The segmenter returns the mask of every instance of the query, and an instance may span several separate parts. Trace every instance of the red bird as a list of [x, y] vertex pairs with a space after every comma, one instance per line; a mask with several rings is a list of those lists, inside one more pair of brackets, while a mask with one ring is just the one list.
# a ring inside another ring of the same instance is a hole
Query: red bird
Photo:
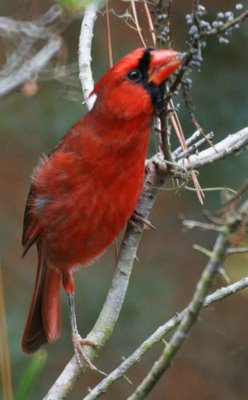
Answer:
[[82, 265], [87, 265], [100, 255], [114, 240], [132, 215], [142, 190], [144, 175], [144, 165], [154, 111], [161, 105], [163, 92], [163, 83], [178, 67], [182, 63], [180, 53], [170, 50], [158, 50], [139, 48], [129, 54], [116, 63], [98, 82], [93, 91], [97, 96], [93, 109], [82, 117], [67, 133], [50, 155], [42, 158], [34, 173], [25, 211], [23, 236], [24, 256], [32, 245], [36, 243], [38, 254], [38, 265], [34, 291], [31, 305], [22, 340], [23, 352], [32, 353], [42, 345], [56, 340], [60, 332], [60, 290], [61, 280], [68, 297], [74, 349], [78, 362], [83, 357], [87, 362], [82, 345], [95, 345], [81, 338], [78, 332], [76, 321], [74, 303], [74, 286], [73, 271]]

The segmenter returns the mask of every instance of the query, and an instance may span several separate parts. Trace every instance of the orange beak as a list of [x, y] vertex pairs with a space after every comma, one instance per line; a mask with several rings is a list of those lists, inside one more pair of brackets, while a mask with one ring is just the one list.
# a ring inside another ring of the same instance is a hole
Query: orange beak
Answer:
[[171, 50], [164, 50], [152, 50], [150, 54], [151, 54], [150, 68], [149, 75], [149, 81], [158, 86], [164, 81], [168, 78], [168, 76], [172, 73], [182, 64], [183, 58], [182, 54], [178, 52]]

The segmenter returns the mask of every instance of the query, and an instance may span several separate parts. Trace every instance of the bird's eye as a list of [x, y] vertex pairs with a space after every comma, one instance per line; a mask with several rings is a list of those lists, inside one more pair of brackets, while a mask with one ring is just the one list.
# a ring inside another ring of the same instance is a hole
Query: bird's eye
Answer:
[[141, 81], [142, 77], [142, 73], [141, 72], [139, 69], [132, 69], [127, 75], [128, 80], [133, 82], [137, 82]]

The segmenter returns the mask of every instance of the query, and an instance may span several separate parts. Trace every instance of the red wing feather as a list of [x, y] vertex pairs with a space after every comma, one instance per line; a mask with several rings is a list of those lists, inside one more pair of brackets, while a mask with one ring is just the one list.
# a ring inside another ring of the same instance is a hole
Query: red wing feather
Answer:
[[38, 243], [41, 238], [41, 232], [39, 226], [38, 221], [32, 216], [31, 211], [32, 204], [35, 197], [35, 189], [32, 185], [31, 187], [28, 195], [26, 207], [24, 215], [23, 231], [22, 240], [22, 244], [24, 248], [22, 256], [24, 257], [27, 252], [31, 246], [35, 243]]
[[42, 256], [38, 245], [38, 265], [34, 290], [31, 304], [28, 317], [23, 334], [22, 345], [23, 351], [27, 353], [32, 353], [40, 348], [42, 345], [56, 340], [60, 332], [60, 290], [61, 274], [55, 269], [48, 268], [46, 261]]

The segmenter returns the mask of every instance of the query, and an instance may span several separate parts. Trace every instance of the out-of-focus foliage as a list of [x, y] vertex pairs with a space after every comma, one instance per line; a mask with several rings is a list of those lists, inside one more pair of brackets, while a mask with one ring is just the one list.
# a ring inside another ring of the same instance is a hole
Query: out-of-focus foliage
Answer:
[[41, 350], [36, 353], [32, 358], [30, 358], [28, 365], [21, 378], [21, 380], [17, 388], [15, 395], [15, 400], [26, 400], [29, 394], [36, 382], [42, 370], [43, 369], [47, 359], [47, 355], [45, 351]]
[[[22, 332], [31, 298], [35, 278], [36, 256], [34, 248], [22, 261], [20, 243], [23, 213], [32, 170], [40, 156], [50, 152], [57, 142], [85, 110], [82, 105], [80, 82], [68, 79], [62, 82], [38, 80], [38, 90], [34, 96], [28, 97], [21, 92], [15, 93], [0, 102], [0, 245], [5, 285], [7, 317], [14, 386], [18, 385], [29, 360], [22, 352], [20, 346]], [[151, 218], [158, 231], [149, 231], [144, 235], [138, 253], [139, 262], [136, 263], [124, 307], [112, 338], [96, 362], [100, 369], [109, 372], [160, 324], [185, 306], [190, 297], [196, 281], [207, 259], [192, 249], [193, 242], [211, 248], [215, 234], [207, 232], [182, 232], [179, 215], [183, 214], [191, 218], [202, 219], [202, 210], [194, 193], [183, 190], [176, 192], [167, 187], [161, 193]], [[248, 300], [247, 291], [213, 306], [204, 312], [201, 319], [168, 373], [160, 382], [152, 395], [153, 400], [168, 398], [172, 400], [207, 400], [211, 398], [221, 400], [246, 400], [248, 391], [247, 370], [248, 348], [248, 328], [244, 314]], [[216, 135], [215, 141], [247, 125], [247, 74], [248, 57], [247, 46], [248, 28], [246, 23], [232, 35], [230, 45], [221, 45], [214, 39], [210, 40], [204, 54], [204, 62], [201, 72], [193, 72], [193, 98], [197, 116], [206, 132], [213, 130]], [[90, 330], [100, 310], [109, 285], [114, 265], [114, 251], [112, 247], [102, 258], [88, 268], [76, 272], [76, 306], [80, 331], [84, 335]], [[28, 400], [41, 399], [72, 354], [66, 299], [63, 293], [63, 313], [62, 333], [58, 342], [47, 347], [48, 358], [35, 389], [29, 396]], [[201, 170], [199, 178], [202, 187], [217, 186], [230, 186], [236, 190], [247, 177], [247, 152]], [[110, 1], [110, 8], [114, 8], [115, 14], [111, 13], [111, 21], [114, 59], [141, 45], [136, 31], [128, 26], [120, 16], [124, 14], [128, 6], [127, 2]], [[36, 18], [51, 6], [52, 1], [13, 1], [1, 0], [0, 14], [32, 19]], [[93, 68], [96, 79], [108, 69], [106, 23], [104, 15], [99, 15], [95, 31], [93, 54]], [[174, 1], [172, 15], [173, 48], [183, 51], [186, 47], [185, 42], [186, 26], [184, 16], [188, 11], [192, 1]], [[77, 62], [77, 50], [80, 21], [76, 21], [63, 35], [65, 46], [64, 54], [68, 63]], [[227, 272], [232, 278], [237, 270], [242, 275], [246, 274], [247, 256], [234, 256], [228, 260]], [[135, 385], [145, 373], [156, 355], [156, 348], [142, 363], [133, 368], [129, 377]], [[70, 399], [82, 398], [84, 392], [98, 380], [97, 375], [89, 372], [78, 382], [77, 389]], [[111, 400], [116, 398], [125, 399], [130, 391], [128, 383], [123, 381], [114, 386], [104, 398]], [[204, 1], [210, 13], [215, 14], [217, 10], [228, 10], [234, 7], [234, 0]], [[184, 106], [178, 111], [186, 137], [190, 136], [194, 129]], [[214, 211], [220, 204], [220, 194], [216, 192], [207, 193], [204, 208]], [[143, 12], [141, 22], [148, 45], [152, 45]], [[155, 140], [152, 136], [150, 148], [151, 155], [155, 148]], [[219, 277], [218, 285], [224, 284]]]
[[73, 12], [82, 10], [83, 8], [91, 3], [99, 3], [103, 0], [56, 0], [56, 2], [60, 5], [64, 7], [69, 11], [73, 11]]

